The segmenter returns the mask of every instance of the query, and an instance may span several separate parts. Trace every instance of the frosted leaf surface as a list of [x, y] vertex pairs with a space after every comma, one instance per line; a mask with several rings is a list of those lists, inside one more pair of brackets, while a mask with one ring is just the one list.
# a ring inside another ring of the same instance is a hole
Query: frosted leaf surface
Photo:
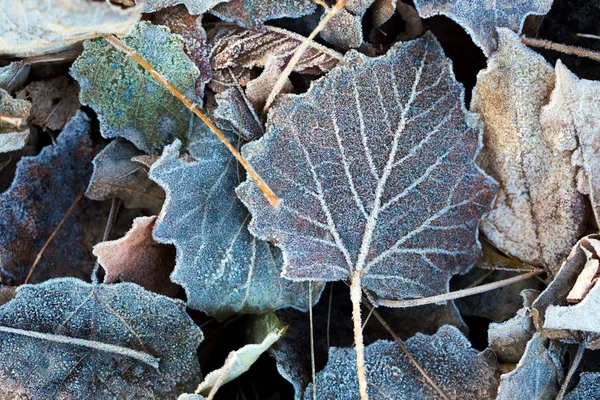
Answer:
[[165, 197], [164, 192], [156, 183], [149, 179], [147, 171], [141, 166], [133, 161], [132, 158], [145, 154], [129, 142], [119, 138], [110, 143], [93, 160], [94, 171], [86, 192], [87, 197], [94, 200], [104, 200], [117, 197], [122, 200], [125, 207], [130, 208], [141, 208], [154, 213], [160, 212]]
[[0, 361], [0, 397], [24, 399], [138, 399], [173, 398], [193, 386], [200, 374], [200, 368], [196, 355], [197, 348], [203, 338], [202, 332], [186, 313], [184, 302], [151, 293], [134, 284], [124, 283], [113, 285], [92, 285], [73, 278], [62, 278], [35, 285], [24, 285], [17, 289], [17, 297], [0, 307], [0, 353], [4, 355]]
[[140, 7], [124, 9], [106, 2], [99, 2], [87, 0], [57, 0], [49, 1], [27, 0], [0, 0], [0, 56], [25, 57], [57, 52], [65, 49], [78, 42], [105, 34], [127, 35], [139, 19], [142, 11]]
[[[407, 349], [447, 396], [451, 399], [494, 399], [499, 381], [499, 368], [493, 352], [487, 351], [479, 353], [459, 330], [451, 326], [443, 326], [432, 336], [417, 334], [405, 343]], [[365, 364], [369, 398], [375, 400], [392, 398], [396, 400], [431, 399], [440, 398], [435, 390], [424, 378], [394, 341], [379, 340], [365, 348]], [[317, 398], [344, 399], [359, 399], [354, 348], [343, 348], [331, 347], [329, 354], [329, 360], [327, 366], [317, 374]], [[304, 394], [304, 399], [309, 400], [313, 398], [311, 382]]]
[[[140, 149], [149, 154], [160, 154], [162, 147], [177, 138], [185, 140], [187, 136], [191, 114], [183, 104], [141, 67], [122, 52], [103, 40], [93, 40], [84, 42], [84, 51], [71, 67], [71, 73], [81, 86], [80, 103], [91, 106], [98, 115], [102, 135], [107, 138], [122, 137], [130, 141]], [[176, 87], [191, 99], [195, 99], [195, 84], [199, 74], [198, 69], [184, 52], [184, 42], [179, 35], [171, 34], [167, 28], [152, 25], [142, 21], [123, 41], [141, 55]]]
[[346, 50], [352, 48], [357, 48], [363, 44], [363, 26], [362, 21], [364, 14], [375, 0], [348, 0], [345, 6], [329, 21], [320, 34], [324, 40], [339, 48]]
[[181, 4], [185, 5], [190, 14], [195, 15], [204, 14], [218, 4], [229, 0], [142, 0], [139, 2], [143, 4], [143, 12], [146, 13], [156, 12], [165, 8]]
[[582, 372], [579, 377], [579, 382], [575, 388], [569, 393], [565, 396], [565, 400], [584, 400], [595, 399], [600, 398], [600, 372]]
[[[289, 281], [280, 277], [282, 259], [280, 251], [266, 242], [252, 236], [246, 228], [251, 216], [235, 194], [235, 188], [243, 177], [243, 172], [231, 154], [213, 133], [201, 128], [188, 149], [191, 158], [179, 158], [180, 146], [178, 142], [166, 148], [161, 158], [152, 165], [150, 176], [165, 189], [167, 198], [154, 230], [154, 236], [157, 241], [175, 245], [177, 250], [176, 267], [171, 277], [172, 281], [185, 288], [189, 307], [201, 310], [219, 319], [224, 319], [236, 313], [258, 314], [289, 306], [304, 308], [308, 306], [308, 284]], [[236, 143], [237, 139], [231, 134], [226, 134], [231, 143]], [[313, 298], [318, 300], [318, 292]]]
[[551, 275], [555, 274], [575, 243], [583, 233], [585, 222], [585, 199], [576, 189], [577, 168], [570, 164], [574, 148], [566, 148], [561, 139], [550, 135], [542, 129], [540, 118], [542, 107], [549, 102], [554, 82], [554, 71], [541, 56], [521, 44], [518, 36], [506, 29], [499, 29], [500, 47], [489, 61], [487, 69], [479, 73], [470, 108], [481, 115], [484, 127], [484, 146], [478, 160], [483, 169], [501, 183], [492, 211], [482, 221], [481, 228], [486, 237], [501, 251], [529, 264], [544, 267]]
[[476, 235], [478, 222], [493, 198], [496, 184], [475, 165], [474, 160], [480, 148], [480, 133], [467, 125], [462, 101], [462, 87], [453, 77], [450, 63], [431, 33], [423, 38], [391, 48], [385, 56], [371, 59], [352, 51], [343, 64], [313, 84], [306, 94], [284, 96], [270, 112], [267, 132], [264, 137], [243, 147], [243, 155], [283, 200], [277, 211], [271, 207], [253, 182], [247, 180], [238, 189], [238, 194], [254, 215], [249, 229], [257, 236], [273, 241], [283, 249], [285, 261], [283, 275], [290, 279], [329, 281], [349, 279], [354, 270], [362, 271], [363, 287], [381, 298], [401, 299], [427, 296], [446, 292], [451, 275], [466, 272], [477, 260], [479, 249]]
[[[16, 131], [13, 125], [4, 122], [0, 122], [0, 154], [18, 150], [24, 147], [29, 136], [29, 129], [22, 131]], [[28, 101], [14, 98], [4, 89], [0, 88], [0, 114], [21, 118], [26, 121], [30, 113], [31, 105]]]
[[550, 11], [553, 0], [522, 0], [518, 1], [508, 0], [414, 0], [415, 6], [420, 15], [425, 19], [439, 14], [447, 16], [463, 27], [472, 38], [475, 44], [481, 48], [488, 57], [498, 48], [498, 41], [497, 28], [506, 28], [520, 34], [527, 15], [544, 15]]
[[218, 124], [225, 130], [236, 132], [245, 140], [251, 140], [260, 137], [264, 132], [263, 128], [258, 115], [240, 87], [236, 85], [214, 96], [218, 105], [214, 111], [213, 115]]
[[213, 14], [226, 21], [235, 22], [242, 26], [249, 27], [259, 25], [268, 20], [283, 18], [297, 18], [309, 14], [315, 10], [315, 3], [311, 0], [229, 0], [228, 2], [219, 4], [211, 11]]

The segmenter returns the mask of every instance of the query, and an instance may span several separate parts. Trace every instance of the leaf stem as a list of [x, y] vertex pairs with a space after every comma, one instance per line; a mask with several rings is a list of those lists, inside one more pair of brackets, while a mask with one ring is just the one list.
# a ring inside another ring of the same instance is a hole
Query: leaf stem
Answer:
[[210, 119], [188, 98], [172, 84], [140, 55], [116, 37], [116, 36], [112, 35], [103, 35], [104, 39], [117, 49], [123, 52], [137, 63], [148, 72], [161, 84], [183, 103], [186, 107], [199, 117], [211, 130], [227, 148], [248, 173], [250, 177], [254, 180], [273, 208], [277, 208], [281, 201], [258, 174], [247, 162]]
[[600, 53], [596, 52], [580, 47], [561, 44], [546, 40], [525, 37], [521, 37], [521, 42], [528, 46], [542, 48], [577, 56], [581, 57], [585, 57], [596, 61], [600, 61]]
[[362, 329], [361, 312], [360, 306], [362, 297], [361, 284], [361, 279], [362, 271], [358, 270], [354, 270], [352, 273], [350, 288], [350, 294], [352, 305], [352, 314], [354, 330], [354, 337], [356, 353], [356, 361], [360, 395], [361, 400], [368, 400], [367, 387], [367, 383], [365, 374], [364, 345]]
[[555, 400], [563, 400], [565, 394], [568, 388], [570, 382], [582, 359], [585, 349], [585, 345], [579, 344], [575, 355], [572, 361], [566, 377], [565, 378], [562, 384], [559, 392]]

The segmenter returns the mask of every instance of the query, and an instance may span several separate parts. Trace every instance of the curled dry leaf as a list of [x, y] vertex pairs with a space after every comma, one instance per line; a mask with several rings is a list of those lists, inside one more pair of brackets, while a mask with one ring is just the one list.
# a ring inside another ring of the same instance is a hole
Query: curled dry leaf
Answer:
[[[269, 95], [274, 88], [279, 77], [283, 71], [286, 65], [283, 60], [275, 57], [269, 57], [269, 58], [262, 73], [256, 78], [247, 83], [246, 94], [249, 101], [257, 112], [261, 112], [263, 110]], [[279, 91], [279, 94], [289, 93], [293, 91], [293, 86], [289, 78], [285, 78], [285, 82]]]
[[489, 240], [502, 251], [532, 265], [544, 267], [553, 277], [571, 249], [583, 232], [585, 226], [586, 208], [584, 196], [578, 193], [576, 186], [577, 168], [571, 165], [572, 151], [565, 149], [561, 139], [547, 134], [542, 128], [540, 117], [542, 106], [548, 103], [554, 83], [554, 72], [541, 56], [521, 44], [518, 36], [506, 29], [499, 29], [499, 50], [489, 59], [487, 69], [479, 73], [471, 105], [472, 111], [480, 113], [484, 127], [484, 145], [478, 161], [484, 169], [500, 182], [500, 188], [492, 210], [482, 221], [481, 228]]
[[359, 47], [363, 44], [362, 19], [368, 8], [373, 4], [375, 0], [347, 0], [345, 6], [335, 15], [331, 19], [323, 29], [320, 35], [326, 41], [337, 47], [345, 50]]
[[[103, 40], [93, 40], [84, 42], [84, 51], [71, 67], [71, 73], [81, 86], [80, 103], [91, 106], [98, 115], [102, 135], [107, 138], [122, 137], [130, 141], [140, 149], [149, 154], [159, 154], [163, 147], [177, 138], [186, 141], [191, 113], [185, 106], [146, 71], [122, 52]], [[199, 70], [184, 52], [184, 42], [179, 35], [171, 34], [167, 28], [143, 22], [136, 25], [130, 36], [122, 40], [158, 70], [176, 87], [191, 99], [195, 99], [195, 84], [199, 74]]]
[[52, 53], [63, 50], [78, 42], [105, 34], [127, 35], [139, 19], [141, 15], [141, 7], [136, 7], [125, 9], [112, 5], [108, 2], [99, 2], [88, 0], [56, 0], [52, 1], [20, 0], [16, 2], [12, 0], [0, 0], [0, 56], [23, 57]]
[[315, 8], [315, 3], [311, 0], [229, 0], [228, 2], [219, 4], [212, 9], [211, 13], [226, 21], [235, 22], [245, 27], [250, 27], [260, 25], [268, 20], [283, 18], [297, 18], [311, 13]]
[[136, 399], [172, 398], [193, 386], [200, 373], [196, 350], [203, 337], [202, 332], [186, 313], [184, 303], [146, 291], [135, 284], [125, 283], [114, 285], [91, 285], [73, 278], [61, 278], [35, 285], [24, 285], [19, 288], [14, 299], [0, 307], [0, 352], [4, 355], [0, 360], [0, 394], [1, 398], [22, 399]]
[[[188, 149], [191, 158], [179, 158], [180, 142], [165, 148], [162, 157], [151, 166], [150, 177], [163, 187], [167, 195], [165, 204], [154, 229], [154, 237], [158, 242], [173, 244], [177, 249], [177, 261], [171, 280], [185, 288], [189, 307], [201, 310], [218, 319], [224, 319], [236, 313], [258, 314], [284, 307], [292, 306], [305, 309], [308, 305], [308, 293], [306, 284], [289, 281], [280, 277], [282, 262], [281, 253], [273, 246], [252, 236], [247, 229], [249, 214], [235, 194], [235, 188], [243, 177], [243, 171], [239, 168], [232, 155], [211, 132], [201, 126]], [[232, 134], [226, 133], [231, 143], [236, 141]], [[319, 299], [320, 286], [313, 299]]]
[[[91, 161], [98, 150], [98, 145], [90, 139], [90, 119], [80, 110], [67, 124], [62, 133], [58, 136], [56, 145], [45, 147], [36, 157], [23, 157], [19, 162], [13, 183], [9, 189], [0, 196], [0, 276], [3, 283], [17, 285], [23, 282], [39, 251], [54, 231], [77, 196], [83, 193], [91, 175]], [[103, 229], [98, 222], [98, 216], [104, 222], [106, 217], [97, 206], [90, 201], [83, 200], [66, 221], [46, 250], [29, 282], [40, 282], [56, 276], [73, 276], [88, 280], [94, 261], [90, 253], [91, 244], [100, 239], [94, 234], [98, 228]]]
[[[499, 383], [499, 368], [493, 352], [488, 350], [480, 353], [473, 349], [467, 338], [454, 326], [443, 326], [432, 336], [417, 334], [405, 343], [407, 349], [442, 390], [449, 399], [493, 399]], [[369, 398], [374, 400], [383, 399], [411, 400], [415, 399], [438, 398], [437, 392], [426, 381], [396, 343], [391, 341], [379, 340], [365, 348], [365, 353]], [[354, 349], [331, 347], [329, 354], [329, 360], [327, 366], [317, 374], [317, 398], [359, 399]], [[313, 398], [311, 382], [304, 395], [304, 399], [309, 400]]]
[[600, 372], [582, 372], [579, 377], [579, 382], [575, 388], [569, 393], [565, 396], [565, 400], [583, 400], [596, 399], [600, 398]]
[[138, 0], [142, 5], [144, 13], [156, 12], [165, 8], [175, 6], [179, 4], [185, 5], [190, 14], [195, 15], [204, 14], [218, 4], [219, 4], [230, 0]]
[[498, 41], [497, 28], [506, 28], [520, 34], [526, 18], [530, 15], [544, 15], [550, 11], [553, 0], [524, 0], [520, 1], [504, 0], [489, 1], [485, 0], [414, 0], [417, 11], [425, 19], [439, 14], [447, 16], [462, 26], [472, 38], [475, 44], [481, 48], [488, 58], [498, 47]]
[[263, 135], [264, 131], [260, 120], [252, 104], [250, 103], [243, 90], [238, 84], [214, 96], [218, 107], [214, 111], [213, 115], [217, 123], [225, 130], [236, 132], [245, 140], [250, 140], [255, 139]]
[[156, 183], [149, 179], [147, 170], [131, 159], [145, 154], [128, 142], [119, 138], [109, 144], [92, 161], [94, 169], [90, 182], [85, 194], [89, 198], [95, 200], [107, 200], [115, 197], [121, 199], [126, 208], [140, 208], [152, 213], [160, 212], [165, 197], [164, 192]]
[[180, 288], [169, 281], [169, 276], [175, 265], [175, 250], [174, 246], [158, 243], [153, 239], [152, 232], [155, 225], [156, 216], [150, 217], [139, 217], [135, 219], [129, 232], [123, 237], [117, 240], [102, 242], [94, 246], [93, 252], [106, 273], [103, 283], [133, 282], [153, 292], [173, 297], [177, 295]]
[[397, 2], [403, 0], [375, 0], [372, 6], [371, 23], [374, 27], [378, 27], [382, 25], [391, 18], [396, 11], [396, 6]]
[[368, 290], [372, 297], [398, 299], [421, 297], [446, 292], [451, 275], [465, 272], [476, 262], [479, 250], [476, 235], [478, 221], [492, 200], [496, 184], [475, 165], [474, 160], [480, 148], [479, 132], [469, 127], [465, 121], [462, 87], [453, 77], [450, 63], [431, 33], [423, 38], [391, 48], [384, 57], [370, 58], [351, 51], [342, 65], [314, 83], [306, 94], [298, 96], [284, 96], [270, 112], [268, 130], [264, 137], [243, 147], [242, 153], [284, 201], [276, 211], [266, 202], [254, 182], [246, 181], [238, 189], [238, 194], [254, 215], [249, 229], [258, 237], [271, 240], [283, 249], [286, 262], [283, 275], [292, 279], [329, 281], [349, 279], [355, 271], [361, 271], [363, 288]]
[[62, 130], [66, 124], [81, 106], [78, 99], [79, 91], [79, 85], [68, 76], [61, 76], [53, 79], [33, 82], [28, 85], [16, 94], [18, 98], [30, 101], [32, 105], [31, 114], [31, 122], [45, 129], [58, 130]]
[[[17, 150], [22, 149], [25, 145], [29, 136], [29, 129], [22, 131], [17, 130], [13, 124], [0, 121], [0, 154]], [[29, 102], [21, 99], [15, 99], [5, 90], [0, 87], [0, 114], [12, 117], [16, 117], [26, 121], [30, 113], [31, 105]]]

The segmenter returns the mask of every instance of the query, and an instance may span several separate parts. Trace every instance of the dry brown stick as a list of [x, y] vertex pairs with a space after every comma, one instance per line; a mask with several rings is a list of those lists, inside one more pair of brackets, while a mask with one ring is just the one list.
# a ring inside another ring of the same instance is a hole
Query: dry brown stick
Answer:
[[555, 400], [561, 400], [563, 399], [569, 384], [574, 374], [582, 359], [585, 350], [585, 346], [579, 344], [577, 351], [573, 360], [571, 363], [569, 370], [561, 386], [561, 388]]
[[25, 279], [24, 284], [28, 283], [31, 277], [33, 272], [41, 259], [42, 256], [48, 246], [57, 234], [83, 196], [83, 194], [79, 194], [75, 199], [59, 223], [38, 253]]
[[529, 46], [547, 49], [560, 52], [567, 54], [574, 55], [591, 59], [596, 61], [600, 61], [600, 53], [579, 47], [575, 46], [566, 45], [553, 42], [547, 40], [530, 38], [526, 37], [521, 37], [521, 42]]
[[427, 373], [420, 365], [404, 345], [402, 341], [396, 334], [383, 318], [368, 301], [363, 296], [362, 301], [365, 306], [370, 309], [372, 313], [375, 317], [394, 339], [404, 353], [409, 359], [421, 374], [427, 381], [440, 395], [440, 396], [446, 400], [448, 400], [448, 398], [442, 390], [437, 385]]
[[486, 292], [506, 286], [529, 278], [543, 273], [545, 271], [541, 270], [530, 272], [506, 279], [475, 287], [456, 291], [434, 296], [416, 299], [400, 300], [387, 300], [383, 299], [378, 301], [379, 305], [396, 308], [401, 308], [419, 306], [430, 304], [443, 302]]
[[141, 56], [114, 35], [104, 35], [105, 40], [139, 64], [176, 97], [190, 110], [200, 118], [222, 142], [253, 179], [264, 194], [271, 205], [276, 209], [281, 201], [258, 174], [247, 162], [216, 126], [195, 104], [173, 85]]
[[[233, 366], [236, 360], [236, 357], [227, 358], [222, 370], [217, 379], [214, 385], [211, 389], [207, 398], [207, 400], [213, 400], [219, 388], [222, 386], [227, 375]], [[200, 394], [197, 392], [196, 390], [196, 394]]]

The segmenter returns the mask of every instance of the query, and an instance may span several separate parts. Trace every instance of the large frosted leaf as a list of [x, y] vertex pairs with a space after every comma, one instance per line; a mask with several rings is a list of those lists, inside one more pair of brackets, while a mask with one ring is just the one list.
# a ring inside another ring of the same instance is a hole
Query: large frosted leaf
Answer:
[[125, 9], [112, 5], [108, 2], [99, 2], [88, 0], [55, 0], [49, 1], [27, 0], [0, 0], [0, 56], [26, 57], [60, 51], [78, 42], [105, 34], [127, 35], [141, 16], [141, 7]]
[[[222, 320], [235, 313], [261, 313], [288, 306], [304, 308], [308, 305], [308, 285], [285, 280], [279, 276], [282, 264], [281, 253], [269, 244], [252, 236], [246, 228], [250, 215], [237, 197], [234, 190], [243, 175], [235, 160], [224, 146], [211, 132], [201, 129], [188, 151], [193, 158], [178, 158], [181, 146], [178, 142], [166, 148], [162, 156], [151, 168], [150, 176], [165, 189], [167, 197], [154, 231], [154, 238], [160, 242], [174, 244], [177, 250], [176, 266], [171, 279], [185, 288], [190, 308], [201, 310]], [[228, 134], [229, 140], [235, 142], [233, 135]]]
[[193, 386], [200, 373], [196, 350], [203, 337], [202, 333], [186, 313], [183, 302], [148, 292], [135, 284], [91, 285], [73, 278], [62, 278], [35, 285], [20, 286], [13, 300], [0, 307], [0, 397], [8, 399], [137, 399], [173, 398]]
[[140, 1], [143, 5], [143, 12], [148, 13], [158, 11], [162, 9], [180, 4], [184, 4], [187, 8], [190, 14], [196, 15], [203, 14], [208, 11], [216, 5], [229, 0], [142, 0]]
[[398, 299], [427, 296], [447, 291], [449, 278], [454, 274], [467, 271], [477, 259], [478, 247], [476, 236], [478, 221], [493, 197], [495, 182], [480, 171], [474, 162], [480, 146], [479, 132], [466, 125], [461, 86], [453, 77], [449, 60], [445, 58], [437, 41], [429, 34], [423, 38], [391, 48], [385, 56], [371, 59], [352, 51], [343, 64], [314, 84], [305, 95], [284, 97], [271, 111], [266, 136], [243, 147], [243, 154], [283, 200], [277, 211], [266, 202], [254, 183], [246, 181], [237, 192], [253, 214], [250, 230], [256, 235], [273, 241], [283, 249], [286, 262], [283, 273], [288, 279], [347, 280], [355, 269], [363, 272], [363, 287], [380, 297]]
[[587, 400], [600, 398], [600, 373], [596, 372], [584, 372], [579, 376], [580, 380], [576, 388], [565, 396], [565, 400]]
[[[71, 73], [81, 86], [80, 99], [82, 104], [91, 106], [98, 115], [102, 135], [107, 138], [122, 137], [132, 142], [140, 149], [149, 154], [159, 154], [163, 146], [172, 142], [174, 138], [186, 139], [189, 126], [190, 113], [183, 104], [135, 62], [122, 52], [103, 40], [93, 40], [84, 42], [84, 51], [71, 67]], [[195, 99], [195, 84], [199, 74], [198, 69], [185, 53], [183, 48], [184, 42], [179, 35], [171, 34], [167, 28], [151, 25], [142, 21], [123, 41], [146, 59], [176, 87], [190, 98]]]
[[[24, 147], [29, 136], [29, 129], [22, 131], [16, 131], [13, 125], [4, 122], [0, 122], [0, 153], [15, 151]], [[5, 90], [0, 87], [0, 114], [21, 118], [25, 121], [28, 117], [31, 109], [31, 105], [28, 101], [20, 99], [15, 99]]]
[[[492, 351], [477, 352], [459, 330], [451, 326], [443, 326], [432, 336], [417, 334], [405, 343], [407, 349], [449, 399], [494, 399], [499, 380], [498, 364]], [[385, 399], [406, 400], [439, 398], [431, 385], [424, 380], [422, 376], [396, 343], [391, 341], [380, 340], [364, 348], [369, 398], [374, 400]], [[327, 366], [316, 375], [317, 398], [340, 399], [359, 399], [354, 348], [341, 348], [331, 347]], [[313, 399], [313, 387], [311, 382], [304, 395], [304, 400]]]
[[219, 4], [210, 12], [227, 21], [236, 22], [241, 25], [248, 27], [261, 24], [268, 20], [287, 17], [294, 18], [309, 14], [315, 9], [315, 3], [311, 0], [229, 0], [228, 2]]
[[486, 0], [414, 0], [418, 12], [424, 19], [440, 14], [444, 15], [452, 19], [462, 26], [469, 34], [475, 43], [488, 57], [498, 46], [498, 37], [495, 29], [500, 27], [509, 29], [520, 34], [527, 15], [545, 15], [551, 8], [553, 0], [496, 0], [492, 1]]

